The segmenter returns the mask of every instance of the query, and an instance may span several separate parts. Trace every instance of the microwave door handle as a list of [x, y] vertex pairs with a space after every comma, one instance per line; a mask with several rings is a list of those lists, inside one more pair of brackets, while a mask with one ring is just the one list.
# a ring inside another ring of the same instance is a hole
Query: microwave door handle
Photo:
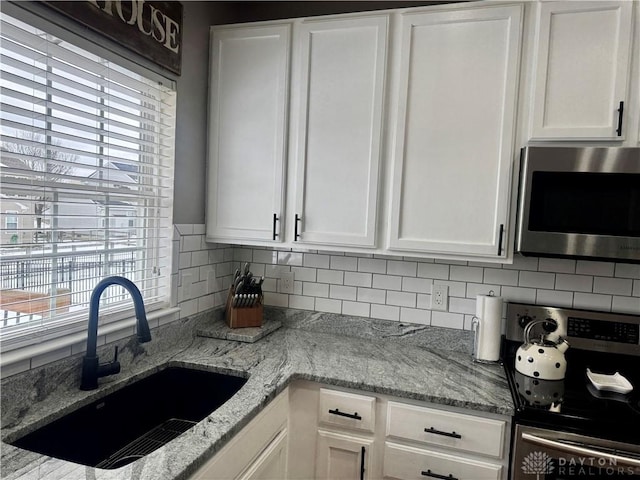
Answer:
[[522, 433], [522, 439], [534, 444], [551, 448], [562, 452], [584, 456], [605, 458], [614, 461], [619, 465], [623, 465], [635, 467], [640, 467], [640, 458], [634, 458], [628, 457], [618, 454], [609, 453], [597, 450], [597, 447], [588, 445], [580, 446], [557, 441], [541, 437], [527, 433]]

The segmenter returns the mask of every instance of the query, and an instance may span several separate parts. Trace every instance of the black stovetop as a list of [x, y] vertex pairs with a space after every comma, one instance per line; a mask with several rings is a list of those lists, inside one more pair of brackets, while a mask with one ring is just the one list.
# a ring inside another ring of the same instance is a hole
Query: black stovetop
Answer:
[[[557, 430], [561, 430], [640, 445], [640, 357], [627, 355], [575, 350], [566, 351], [567, 371], [564, 380], [548, 381], [526, 377], [515, 370], [514, 358], [515, 352], [522, 342], [504, 341], [503, 362], [516, 408], [515, 421], [521, 424]], [[594, 373], [611, 374], [618, 372], [627, 378], [635, 389], [627, 394], [599, 391], [591, 383], [586, 374], [587, 367]]]

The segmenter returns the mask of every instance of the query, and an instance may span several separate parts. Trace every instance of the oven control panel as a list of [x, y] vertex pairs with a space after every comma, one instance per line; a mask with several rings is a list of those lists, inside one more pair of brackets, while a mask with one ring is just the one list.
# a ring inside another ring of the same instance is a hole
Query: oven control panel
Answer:
[[613, 322], [609, 322], [593, 319], [577, 317], [568, 317], [567, 322], [567, 333], [568, 337], [580, 338], [637, 345], [639, 344], [640, 325], [631, 323]]
[[612, 313], [513, 303], [508, 303], [505, 333], [508, 340], [523, 341], [524, 328], [532, 321], [545, 320], [535, 326], [532, 331], [532, 338], [549, 333], [554, 330], [559, 336], [567, 339], [572, 348], [635, 355], [640, 357], [640, 316], [634, 315]]

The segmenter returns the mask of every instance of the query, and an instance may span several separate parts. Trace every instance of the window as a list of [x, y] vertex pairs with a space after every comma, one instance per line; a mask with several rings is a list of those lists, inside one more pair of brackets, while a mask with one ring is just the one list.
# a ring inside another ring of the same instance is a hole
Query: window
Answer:
[[[16, 216], [6, 218], [5, 228], [15, 227], [20, 235], [12, 240], [0, 236], [0, 337], [4, 349], [29, 337], [30, 344], [58, 331], [67, 332], [86, 327], [90, 293], [99, 280], [110, 275], [124, 276], [135, 282], [143, 295], [148, 310], [165, 306], [170, 296], [171, 209], [173, 194], [175, 91], [2, 13], [0, 29], [0, 212], [10, 205], [22, 204], [20, 226]], [[109, 287], [102, 296], [101, 312], [126, 314], [133, 307], [129, 295], [119, 287]]]
[[14, 231], [18, 229], [18, 218], [17, 216], [18, 212], [16, 211], [7, 210], [5, 213], [5, 230], [8, 231]]

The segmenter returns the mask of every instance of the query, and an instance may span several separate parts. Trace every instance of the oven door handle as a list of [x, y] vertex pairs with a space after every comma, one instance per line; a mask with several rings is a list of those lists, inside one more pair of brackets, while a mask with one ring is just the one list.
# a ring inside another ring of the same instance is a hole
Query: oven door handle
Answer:
[[531, 443], [555, 449], [567, 453], [593, 457], [605, 458], [616, 462], [616, 464], [635, 467], [640, 467], [640, 458], [633, 458], [601, 451], [594, 446], [579, 446], [545, 438], [523, 432], [521, 435], [522, 439]]

